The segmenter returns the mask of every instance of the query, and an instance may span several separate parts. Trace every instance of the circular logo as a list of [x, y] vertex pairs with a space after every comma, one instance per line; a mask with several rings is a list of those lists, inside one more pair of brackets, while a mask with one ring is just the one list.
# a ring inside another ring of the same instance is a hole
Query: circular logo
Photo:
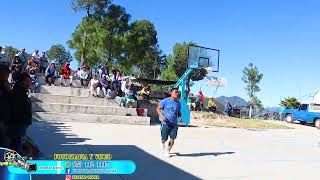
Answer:
[[70, 162], [66, 162], [65, 166], [67, 167], [65, 168], [69, 168], [71, 165], [71, 163]]

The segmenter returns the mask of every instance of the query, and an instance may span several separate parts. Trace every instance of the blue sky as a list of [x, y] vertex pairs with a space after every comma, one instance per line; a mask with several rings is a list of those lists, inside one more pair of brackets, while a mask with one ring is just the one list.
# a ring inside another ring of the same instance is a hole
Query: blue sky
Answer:
[[[201, 86], [207, 96], [217, 96], [221, 95], [230, 96], [236, 95], [247, 99], [242, 80], [241, 82], [242, 69], [251, 62], [255, 64], [264, 75], [260, 85], [261, 91], [258, 96], [266, 107], [278, 105], [281, 97], [293, 96], [300, 97], [318, 91], [320, 82], [317, 78], [320, 65], [320, 53], [319, 49], [320, 35], [320, 13], [318, 9], [320, 2], [315, 1], [263, 0], [259, 1], [253, 0], [231, 1], [203, 0], [196, 1], [174, 0], [164, 0], [160, 1], [150, 0], [117, 0], [113, 2], [124, 6], [132, 16], [132, 20], [139, 19], [148, 19], [154, 23], [158, 32], [159, 45], [166, 54], [171, 53], [172, 47], [176, 42], [193, 41], [201, 45], [221, 50], [221, 61], [220, 72], [214, 75], [224, 77], [228, 80], [227, 87], [219, 89], [217, 94], [213, 94], [214, 90], [203, 83], [198, 83], [192, 88], [196, 92]], [[81, 20], [83, 13], [75, 13], [70, 9], [70, 0], [31, 0], [27, 1], [19, 0], [1, 1], [1, 10], [0, 45], [12, 45], [19, 48], [24, 47], [31, 53], [34, 49], [47, 50], [53, 44], [60, 43], [65, 45], [77, 25]]]

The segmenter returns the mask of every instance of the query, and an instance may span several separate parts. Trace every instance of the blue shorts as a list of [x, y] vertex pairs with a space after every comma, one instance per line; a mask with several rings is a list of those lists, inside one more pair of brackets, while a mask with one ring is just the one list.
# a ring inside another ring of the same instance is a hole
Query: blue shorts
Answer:
[[161, 132], [161, 136], [162, 140], [163, 143], [167, 141], [169, 136], [170, 136], [170, 139], [176, 139], [178, 130], [178, 126], [179, 125], [175, 124], [170, 123], [172, 124], [167, 123], [169, 124], [161, 124], [161, 129], [160, 127]]

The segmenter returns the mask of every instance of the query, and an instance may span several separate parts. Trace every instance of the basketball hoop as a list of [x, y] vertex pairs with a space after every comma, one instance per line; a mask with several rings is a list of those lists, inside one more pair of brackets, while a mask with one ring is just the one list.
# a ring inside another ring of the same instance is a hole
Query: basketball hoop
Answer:
[[219, 64], [220, 50], [216, 49], [208, 48], [199, 46], [189, 45], [188, 50], [188, 68], [197, 69], [202, 69], [202, 68], [206, 69], [208, 73], [211, 72], [219, 72]]

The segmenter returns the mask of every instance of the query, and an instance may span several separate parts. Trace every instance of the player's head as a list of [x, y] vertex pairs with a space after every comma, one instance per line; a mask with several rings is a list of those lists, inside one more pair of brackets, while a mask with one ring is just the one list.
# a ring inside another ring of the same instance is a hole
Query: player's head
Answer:
[[170, 93], [171, 97], [171, 98], [176, 99], [178, 99], [179, 95], [179, 89], [177, 88], [172, 88]]

